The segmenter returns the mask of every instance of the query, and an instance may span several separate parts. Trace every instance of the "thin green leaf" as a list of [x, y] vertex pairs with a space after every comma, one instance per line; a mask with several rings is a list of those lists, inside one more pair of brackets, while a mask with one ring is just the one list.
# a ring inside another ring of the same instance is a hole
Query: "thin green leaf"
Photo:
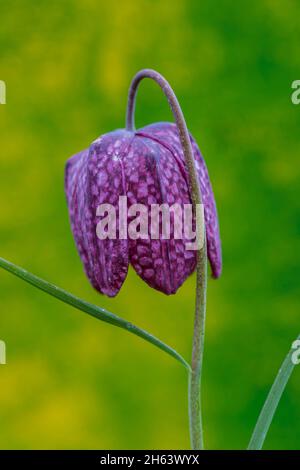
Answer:
[[66, 303], [102, 321], [123, 329], [133, 334], [142, 338], [148, 342], [154, 345], [176, 359], [187, 368], [186, 369], [190, 370], [190, 366], [178, 352], [161, 341], [157, 338], [146, 331], [100, 307], [87, 302], [56, 286], [32, 274], [20, 267], [0, 257], [0, 266], [4, 269], [41, 290]]
[[[296, 342], [300, 340], [300, 334], [297, 339], [293, 344], [280, 369], [268, 395], [258, 419], [247, 450], [261, 450], [278, 405], [285, 388], [296, 364], [292, 359], [293, 354], [296, 353], [297, 344]], [[299, 348], [300, 341], [297, 347]]]

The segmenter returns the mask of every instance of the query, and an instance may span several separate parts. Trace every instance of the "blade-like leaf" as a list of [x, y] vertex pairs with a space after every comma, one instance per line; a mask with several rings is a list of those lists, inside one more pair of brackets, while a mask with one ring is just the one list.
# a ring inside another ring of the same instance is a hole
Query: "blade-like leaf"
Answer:
[[292, 346], [281, 367], [273, 384], [262, 409], [258, 419], [247, 450], [261, 450], [273, 418], [281, 397], [296, 364], [292, 359], [297, 347], [299, 350], [300, 340], [300, 334], [295, 342], [294, 341]]
[[104, 322], [114, 325], [142, 338], [148, 342], [154, 345], [176, 359], [190, 371], [190, 366], [178, 352], [161, 341], [157, 338], [146, 331], [102, 308], [87, 302], [56, 286], [34, 275], [20, 267], [0, 257], [0, 266], [4, 269], [41, 290], [66, 303]]

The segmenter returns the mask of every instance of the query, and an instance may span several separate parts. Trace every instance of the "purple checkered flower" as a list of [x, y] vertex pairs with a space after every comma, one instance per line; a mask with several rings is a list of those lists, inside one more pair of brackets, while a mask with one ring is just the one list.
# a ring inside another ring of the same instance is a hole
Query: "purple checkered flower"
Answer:
[[[91, 284], [100, 292], [112, 297], [118, 293], [126, 277], [130, 263], [141, 278], [152, 287], [166, 294], [174, 294], [196, 267], [196, 251], [186, 250], [186, 239], [175, 239], [172, 232], [169, 239], [151, 239], [150, 233], [147, 239], [104, 239], [97, 238], [96, 228], [100, 218], [96, 215], [98, 205], [106, 203], [115, 207], [117, 219], [119, 196], [127, 196], [128, 205], [139, 203], [148, 206], [152, 204], [191, 204], [186, 166], [176, 125], [169, 123], [156, 123], [135, 131], [119, 130], [104, 135], [91, 144], [90, 148], [71, 157], [67, 162], [65, 176], [65, 187], [72, 229], [78, 251]], [[204, 160], [195, 141], [191, 138], [204, 208], [208, 258], [210, 262], [213, 277], [218, 278], [221, 273], [222, 262], [218, 220], [213, 192]]]

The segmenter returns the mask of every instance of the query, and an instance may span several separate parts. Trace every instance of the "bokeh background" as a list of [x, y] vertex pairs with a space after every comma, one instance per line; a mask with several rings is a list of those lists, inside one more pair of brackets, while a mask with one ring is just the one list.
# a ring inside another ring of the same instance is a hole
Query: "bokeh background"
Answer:
[[[71, 236], [63, 188], [64, 163], [69, 156], [84, 148], [100, 134], [124, 126], [127, 91], [132, 76], [139, 68], [150, 67], [159, 70], [173, 85], [185, 113], [188, 125], [206, 158], [218, 205], [223, 246], [224, 270], [221, 280], [209, 282], [203, 389], [205, 439], [208, 448], [241, 449], [246, 447], [264, 399], [286, 353], [299, 332], [299, 255], [300, 107], [291, 104], [291, 82], [300, 78], [299, 31], [300, 6], [296, 0], [209, 1], [151, 0], [107, 1], [43, 0], [0, 0], [0, 79], [7, 83], [7, 104], [0, 107], [0, 240], [2, 256], [94, 303], [99, 304], [149, 330], [189, 358], [191, 350], [195, 277], [190, 278], [175, 296], [167, 297], [149, 288], [131, 270], [118, 298], [108, 299], [94, 292], [85, 277]], [[150, 345], [123, 331], [97, 321], [55, 300], [2, 271], [0, 275], [0, 338], [7, 343], [7, 366], [0, 366], [0, 447], [12, 449], [78, 449], [189, 448], [186, 371], [174, 360]], [[269, 449], [300, 449], [300, 370], [296, 369], [278, 409], [265, 445]], [[140, 125], [172, 118], [163, 95], [154, 83], [144, 81], [138, 96], [137, 121]]]

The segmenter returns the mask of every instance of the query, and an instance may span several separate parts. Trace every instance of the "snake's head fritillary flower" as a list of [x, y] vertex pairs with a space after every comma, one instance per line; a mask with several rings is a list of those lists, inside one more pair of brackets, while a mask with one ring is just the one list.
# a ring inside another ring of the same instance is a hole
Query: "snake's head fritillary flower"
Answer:
[[[169, 123], [156, 123], [135, 131], [119, 130], [101, 136], [87, 149], [71, 157], [66, 164], [65, 187], [72, 229], [78, 251], [91, 284], [100, 292], [109, 296], [116, 296], [126, 278], [129, 262], [141, 278], [152, 287], [166, 294], [174, 294], [196, 267], [196, 251], [186, 249], [186, 238], [175, 239], [172, 229], [170, 239], [159, 238], [154, 240], [150, 235], [145, 239], [120, 238], [118, 224], [115, 238], [98, 239], [97, 228], [100, 219], [96, 208], [103, 204], [110, 204], [115, 210], [117, 222], [119, 217], [119, 196], [126, 196], [128, 205], [139, 204], [149, 207], [154, 204], [191, 204], [186, 165], [176, 125]], [[207, 251], [213, 278], [220, 277], [222, 262], [218, 220], [215, 201], [205, 162], [195, 141], [191, 136], [191, 141], [204, 207], [207, 247]]]

